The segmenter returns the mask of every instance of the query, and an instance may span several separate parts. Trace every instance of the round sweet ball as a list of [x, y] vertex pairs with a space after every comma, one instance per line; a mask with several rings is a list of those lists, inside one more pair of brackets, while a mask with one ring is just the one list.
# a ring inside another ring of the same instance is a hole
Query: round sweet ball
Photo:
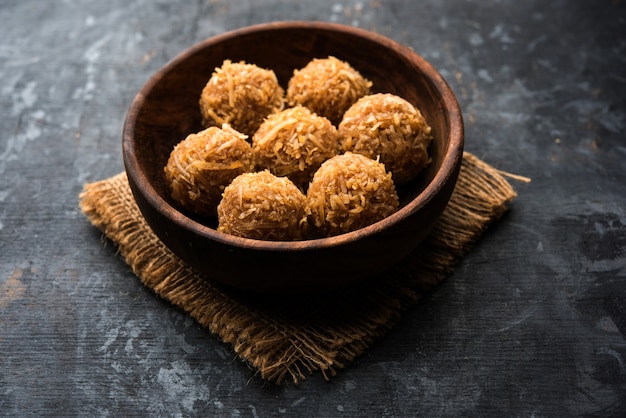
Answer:
[[212, 126], [220, 126], [225, 123], [229, 124], [235, 129], [249, 136], [253, 134], [267, 115], [283, 110], [284, 104], [284, 90], [279, 84], [275, 73], [271, 70], [261, 68], [255, 65], [243, 62], [233, 63], [229, 60], [225, 60], [220, 68], [216, 68], [209, 80], [202, 91], [199, 102], [203, 125], [207, 127]]
[[252, 146], [256, 164], [258, 169], [266, 169], [278, 176], [286, 176], [303, 190], [305, 190], [314, 173], [324, 161], [339, 153], [339, 135], [337, 130], [327, 118], [315, 114], [303, 106], [297, 106], [269, 116], [261, 125], [252, 138]]
[[194, 214], [206, 217], [214, 217], [224, 189], [234, 178], [245, 172], [252, 171], [254, 167], [251, 145], [247, 142], [247, 137], [225, 124], [223, 128], [211, 127], [197, 133], [191, 134], [175, 146], [170, 155], [165, 168], [165, 177], [170, 187], [171, 196], [181, 207]]
[[393, 175], [394, 182], [398, 185], [406, 183], [415, 178], [431, 160], [428, 153], [428, 148], [432, 140], [431, 129], [419, 109], [406, 100], [393, 94], [381, 94], [367, 95], [360, 99], [346, 111], [338, 129], [342, 139], [341, 147], [344, 152], [349, 151], [367, 156], [374, 159], [378, 158]]
[[242, 174], [236, 178], [224, 190], [222, 199], [217, 209], [218, 217], [218, 231], [236, 236], [261, 240], [288, 241], [302, 239], [305, 235], [307, 220], [306, 196], [287, 178], [275, 176], [266, 170], [257, 172]]
[[317, 58], [312, 60], [304, 67], [295, 71], [288, 84], [286, 100], [290, 106], [303, 105], [319, 115], [326, 117], [335, 125], [339, 123], [345, 111], [359, 98], [369, 93], [372, 83], [363, 76], [349, 64], [330, 55], [328, 58]]
[[326, 161], [315, 174], [307, 192], [307, 198], [313, 226], [319, 236], [332, 236], [352, 231], [372, 224], [394, 213], [399, 208], [399, 202], [395, 187], [390, 174], [386, 172], [384, 165], [363, 155], [348, 152], [334, 157]]

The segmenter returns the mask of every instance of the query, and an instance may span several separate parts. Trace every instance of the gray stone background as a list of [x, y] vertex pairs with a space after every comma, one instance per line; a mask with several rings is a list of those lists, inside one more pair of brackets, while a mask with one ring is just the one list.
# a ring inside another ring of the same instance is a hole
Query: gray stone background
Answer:
[[[626, 6], [623, 1], [401, 0], [340, 1], [212, 0], [179, 1], [115, 0], [0, 0], [0, 416], [8, 416], [381, 416], [625, 416], [626, 406], [626, 102]], [[149, 76], [183, 49], [210, 36], [247, 25], [274, 20], [323, 20], [363, 27], [413, 47], [441, 72], [458, 96], [466, 122], [466, 149], [498, 168], [533, 178], [530, 184], [513, 183], [520, 194], [509, 214], [488, 232], [452, 276], [403, 317], [399, 325], [329, 383], [315, 374], [298, 386], [276, 387], [261, 380], [223, 343], [142, 286], [112, 247], [78, 210], [78, 195], [84, 184], [122, 172], [121, 131], [128, 105]]]

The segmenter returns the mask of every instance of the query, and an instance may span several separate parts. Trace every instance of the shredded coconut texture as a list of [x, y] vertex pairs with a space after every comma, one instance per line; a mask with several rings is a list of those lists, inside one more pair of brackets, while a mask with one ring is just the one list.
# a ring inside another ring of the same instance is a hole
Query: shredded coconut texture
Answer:
[[380, 93], [366, 96], [360, 99], [347, 110], [338, 128], [342, 141], [341, 146], [342, 150], [362, 154], [374, 159], [378, 158], [392, 174], [396, 184], [403, 184], [415, 178], [431, 161], [428, 152], [428, 148], [432, 140], [431, 128], [419, 110], [408, 101], [396, 95]]
[[323, 162], [339, 153], [339, 135], [337, 130], [327, 118], [312, 113], [306, 108], [299, 105], [270, 116], [263, 122], [252, 138], [252, 146], [257, 168], [266, 169], [278, 176], [286, 176], [304, 191], [307, 187], [315, 172]]
[[311, 214], [312, 222], [318, 236], [331, 236], [352, 231], [372, 224], [394, 213], [399, 207], [398, 197], [390, 174], [386, 172], [384, 165], [363, 155], [348, 152], [334, 157], [324, 162], [314, 176], [307, 193], [307, 200]]
[[259, 172], [243, 174], [234, 179], [230, 185], [224, 189], [222, 201], [217, 207], [218, 219], [218, 231], [237, 236], [262, 240], [283, 241], [300, 240], [305, 236], [307, 224], [307, 208], [305, 195], [286, 177], [278, 177], [265, 170]]
[[222, 66], [216, 69], [202, 91], [199, 102], [203, 125], [207, 127], [212, 126], [221, 126], [225, 123], [229, 124], [235, 129], [250, 136], [256, 131], [263, 120], [270, 114], [278, 112], [284, 108], [284, 90], [279, 84], [275, 73], [271, 70], [261, 68], [255, 65], [243, 62], [233, 63], [229, 60], [225, 60]]
[[247, 142], [246, 136], [225, 125], [222, 129], [215, 127], [211, 127], [197, 133], [191, 134], [177, 145], [171, 153], [165, 168], [165, 177], [170, 186], [171, 196], [174, 200], [189, 212], [206, 217], [216, 217], [216, 208], [219, 203], [223, 189], [237, 176], [254, 168], [251, 145]]
[[335, 125], [339, 123], [345, 111], [357, 100], [364, 95], [369, 94], [372, 83], [363, 76], [349, 64], [331, 56], [327, 58], [312, 59], [306, 66], [299, 70], [295, 70], [293, 75], [288, 84], [286, 100], [290, 106], [302, 105], [314, 112], [329, 119]]

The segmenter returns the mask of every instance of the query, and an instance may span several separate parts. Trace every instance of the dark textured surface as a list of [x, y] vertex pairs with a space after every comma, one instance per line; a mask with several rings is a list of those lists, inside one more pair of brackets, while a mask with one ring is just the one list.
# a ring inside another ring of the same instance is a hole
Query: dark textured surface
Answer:
[[[621, 1], [350, 1], [341, 2], [315, 1], [62, 1], [50, 2], [0, 0], [0, 335], [0, 415], [54, 415], [387, 416], [625, 416], [626, 407], [626, 40], [626, 5]], [[281, 19], [312, 19], [341, 22], [373, 30], [414, 48], [440, 70], [458, 96], [466, 120], [466, 149], [501, 169], [534, 178], [529, 185], [515, 184], [520, 194], [508, 216], [490, 230], [450, 278], [407, 314], [395, 329], [328, 384], [316, 374], [297, 387], [276, 388], [263, 382], [208, 332], [143, 288], [112, 248], [78, 211], [77, 196], [83, 184], [121, 172], [121, 128], [129, 103], [149, 75], [184, 48], [211, 35], [250, 24]]]

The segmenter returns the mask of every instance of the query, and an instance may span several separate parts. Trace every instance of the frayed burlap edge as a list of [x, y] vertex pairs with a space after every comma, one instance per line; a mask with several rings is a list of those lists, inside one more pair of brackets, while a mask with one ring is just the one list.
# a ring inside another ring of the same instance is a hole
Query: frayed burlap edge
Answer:
[[[80, 207], [90, 221], [117, 245], [120, 253], [145, 286], [184, 311], [233, 348], [234, 352], [266, 380], [279, 384], [288, 381], [297, 383], [318, 370], [328, 379], [362, 353], [395, 325], [404, 311], [415, 303], [424, 292], [443, 280], [470, 249], [489, 224], [505, 213], [516, 194], [501, 172], [466, 151], [455, 191], [446, 209], [432, 232], [420, 247], [398, 265], [368, 283], [330, 297], [322, 303], [313, 302], [277, 308], [275, 301], [266, 301], [222, 287], [200, 276], [169, 251], [153, 233], [144, 220], [134, 201], [124, 173], [85, 186], [80, 196]], [[284, 311], [292, 308], [298, 311], [286, 315]]]

